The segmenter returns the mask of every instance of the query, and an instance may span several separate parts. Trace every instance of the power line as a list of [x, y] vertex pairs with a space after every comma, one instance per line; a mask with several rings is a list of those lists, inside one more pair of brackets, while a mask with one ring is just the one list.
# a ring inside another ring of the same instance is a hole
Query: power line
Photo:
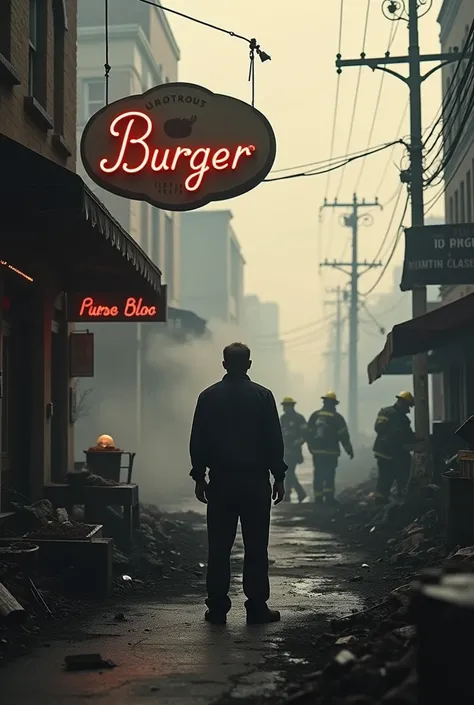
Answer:
[[376, 281], [368, 291], [361, 293], [361, 296], [367, 296], [374, 291], [380, 282], [387, 271], [388, 267], [392, 260], [400, 240], [403, 228], [403, 222], [408, 208], [409, 200], [408, 196], [406, 202], [404, 209], [398, 229], [394, 239], [393, 246], [389, 256], [383, 267], [382, 271]]
[[[383, 70], [381, 78], [371, 125], [369, 132], [369, 136], [367, 142], [367, 146], [371, 143], [379, 110], [386, 73]], [[389, 55], [389, 50], [392, 45], [399, 27], [399, 23], [393, 23], [390, 29], [388, 44], [388, 49], [385, 55]], [[357, 192], [365, 169], [365, 162], [362, 162], [361, 166], [354, 190]]]
[[[376, 254], [373, 259], [373, 262], [379, 261], [383, 249], [391, 231], [396, 212], [399, 204], [402, 192], [402, 185], [400, 184], [397, 195], [397, 199], [392, 212], [391, 217], [381, 244]], [[408, 195], [407, 198], [408, 201]]]
[[[334, 109], [333, 115], [332, 132], [330, 146], [330, 158], [332, 158], [334, 152], [336, 128], [337, 126], [338, 109], [340, 92], [340, 73], [338, 73], [336, 83], [336, 89]], [[341, 55], [342, 47], [343, 17], [344, 19], [344, 0], [340, 0], [339, 25], [338, 48], [338, 54]], [[328, 177], [326, 183], [326, 198], [328, 195], [331, 177], [331, 173], [328, 173]]]
[[264, 183], [286, 180], [303, 177], [321, 175], [335, 171], [343, 167], [347, 164], [352, 162], [372, 155], [391, 147], [393, 144], [400, 143], [404, 143], [400, 140], [394, 141], [373, 149], [346, 159], [342, 163], [320, 170], [313, 170], [306, 172], [301, 172], [294, 174], [265, 179]]
[[471, 150], [474, 143], [474, 137], [469, 143], [465, 151], [462, 156], [458, 161], [458, 163], [455, 169], [451, 175], [448, 181], [444, 183], [442, 187], [437, 196], [426, 204], [425, 215], [429, 213], [436, 204], [452, 182], [462, 165], [466, 157]]
[[294, 328], [281, 332], [276, 335], [273, 334], [261, 335], [258, 336], [258, 340], [267, 341], [264, 339], [272, 338], [276, 341], [281, 341], [285, 336], [307, 330], [316, 326], [319, 326], [324, 323], [331, 319], [331, 315], [324, 317], [320, 319], [315, 320]]
[[[445, 127], [448, 120], [452, 113], [452, 109], [446, 118], [446, 111], [448, 107], [452, 102], [454, 93], [457, 89], [457, 76], [462, 66], [463, 61], [467, 54], [468, 53], [469, 45], [474, 36], [474, 20], [473, 20], [465, 41], [464, 46], [447, 90], [444, 96], [442, 103], [436, 116], [430, 128], [430, 131], [424, 142], [425, 149], [428, 142], [434, 133], [436, 129], [441, 123], [445, 123]], [[436, 138], [435, 145], [442, 134], [442, 130]], [[456, 104], [456, 98], [454, 98], [454, 107]], [[428, 153], [433, 150], [431, 147]]]
[[[388, 172], [393, 156], [396, 147], [396, 143], [392, 148], [390, 153], [379, 183], [375, 191], [376, 194], [379, 194], [381, 187], [384, 182]], [[407, 100], [404, 110], [401, 117], [399, 125], [397, 129], [397, 133], [399, 136], [408, 110], [409, 104], [409, 100]]]
[[[347, 153], [338, 157], [328, 158], [313, 162], [300, 164], [272, 170], [269, 175], [291, 171], [295, 169], [304, 169], [310, 167], [323, 165], [328, 165], [332, 163], [338, 163], [354, 156], [365, 155], [367, 150], [366, 149], [362, 149], [349, 153]], [[374, 149], [380, 146], [385, 146], [388, 142], [383, 142], [369, 149]]]
[[[346, 147], [346, 153], [348, 153], [350, 148], [355, 122], [355, 117], [357, 108], [362, 72], [362, 66], [360, 66], [358, 73], [353, 105], [351, 118], [349, 124], [349, 132]], [[365, 23], [362, 44], [362, 55], [365, 51], [370, 11], [370, 0], [367, 0], [365, 19]], [[345, 168], [343, 168], [340, 179], [336, 195], [336, 199], [338, 198], [342, 188], [345, 172]]]

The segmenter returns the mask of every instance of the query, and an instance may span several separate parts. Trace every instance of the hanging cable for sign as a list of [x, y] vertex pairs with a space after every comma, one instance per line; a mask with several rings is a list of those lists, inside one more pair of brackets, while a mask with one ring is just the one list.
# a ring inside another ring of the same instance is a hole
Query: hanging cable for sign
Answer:
[[105, 35], [105, 61], [104, 65], [105, 93], [105, 104], [108, 105], [109, 103], [109, 78], [111, 67], [109, 61], [109, 0], [104, 0], [104, 13]]
[[262, 63], [271, 60], [271, 56], [262, 49], [255, 38], [250, 39], [242, 35], [214, 24], [165, 6], [152, 0], [139, 0], [139, 2], [155, 7], [165, 12], [167, 12], [201, 25], [213, 30], [244, 41], [248, 44], [249, 50], [250, 65], [248, 79], [251, 84], [251, 103], [254, 107], [255, 99], [255, 66], [254, 64], [255, 54], [259, 57]]

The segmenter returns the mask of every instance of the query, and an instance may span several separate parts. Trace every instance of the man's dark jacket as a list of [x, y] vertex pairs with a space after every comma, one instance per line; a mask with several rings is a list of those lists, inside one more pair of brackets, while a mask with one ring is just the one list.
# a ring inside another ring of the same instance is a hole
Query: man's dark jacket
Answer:
[[191, 476], [196, 481], [204, 479], [208, 468], [212, 479], [223, 475], [250, 474], [264, 476], [269, 470], [277, 481], [283, 480], [287, 467], [283, 460], [284, 448], [281, 428], [275, 400], [271, 391], [253, 381], [246, 375], [235, 376], [227, 374], [221, 381], [204, 390], [198, 398], [193, 421], [190, 443], [190, 452], [192, 465]]

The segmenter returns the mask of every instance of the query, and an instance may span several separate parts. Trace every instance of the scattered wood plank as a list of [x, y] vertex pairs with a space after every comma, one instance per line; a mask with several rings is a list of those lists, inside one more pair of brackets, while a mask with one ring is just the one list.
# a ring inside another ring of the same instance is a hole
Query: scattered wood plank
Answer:
[[9, 624], [21, 624], [26, 618], [27, 614], [23, 607], [18, 602], [2, 583], [0, 583], [0, 618]]

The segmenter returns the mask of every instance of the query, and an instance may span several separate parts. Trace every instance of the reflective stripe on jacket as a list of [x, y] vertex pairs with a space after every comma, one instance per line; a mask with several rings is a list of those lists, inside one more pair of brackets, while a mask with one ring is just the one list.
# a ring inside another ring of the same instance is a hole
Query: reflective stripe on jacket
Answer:
[[[327, 455], [340, 456], [340, 445], [342, 444], [347, 453], [352, 453], [352, 448], [349, 433], [345, 419], [339, 413], [330, 411], [323, 408], [313, 413], [308, 421], [307, 427], [306, 440], [311, 453], [314, 455]], [[318, 438], [316, 427], [322, 421], [327, 421], [327, 434], [325, 438]]]
[[389, 460], [395, 458], [405, 457], [410, 455], [410, 451], [403, 447], [417, 441], [416, 434], [412, 431], [410, 420], [406, 414], [401, 411], [395, 406], [381, 408], [377, 416], [374, 427], [376, 437], [373, 448], [374, 455], [380, 458]]

